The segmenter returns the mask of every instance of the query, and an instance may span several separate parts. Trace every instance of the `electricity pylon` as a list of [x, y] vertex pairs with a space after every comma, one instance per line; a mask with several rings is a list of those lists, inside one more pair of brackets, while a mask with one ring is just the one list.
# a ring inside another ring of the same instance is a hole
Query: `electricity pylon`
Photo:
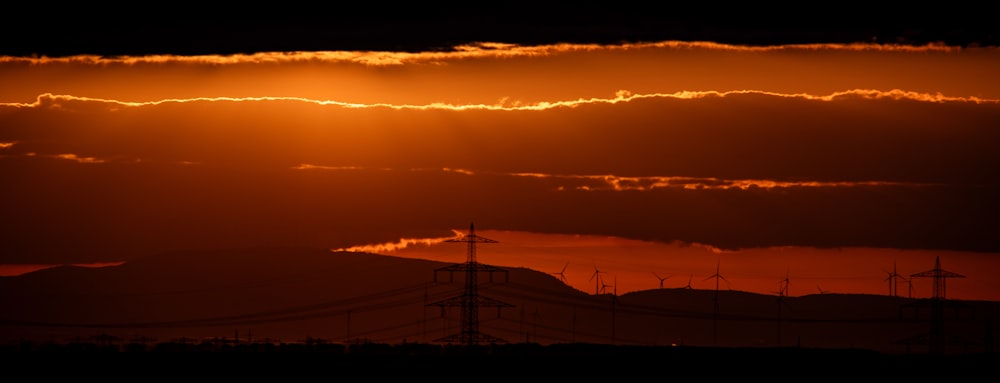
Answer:
[[926, 341], [929, 347], [930, 354], [942, 354], [945, 352], [946, 336], [945, 338], [944, 313], [946, 304], [953, 304], [947, 301], [945, 295], [945, 283], [947, 278], [965, 278], [964, 275], [945, 270], [941, 268], [940, 258], [936, 257], [934, 269], [910, 275], [910, 279], [914, 278], [923, 277], [933, 278], [933, 286], [932, 297], [928, 300], [921, 300], [905, 306], [912, 306], [915, 310], [919, 310], [919, 306], [925, 305], [929, 303], [931, 316], [930, 321], [930, 330], [926, 335], [914, 337], [903, 343], [911, 343], [915, 341]]
[[468, 346], [474, 346], [485, 343], [491, 344], [507, 342], [504, 340], [479, 332], [479, 308], [483, 306], [497, 307], [499, 317], [501, 307], [513, 307], [513, 305], [497, 300], [478, 295], [478, 273], [483, 272], [489, 273], [491, 282], [493, 273], [502, 272], [505, 276], [505, 282], [508, 275], [505, 269], [479, 263], [476, 258], [476, 244], [481, 243], [496, 243], [497, 241], [476, 235], [474, 225], [470, 223], [470, 228], [468, 234], [445, 242], [467, 242], [467, 259], [465, 263], [443, 267], [435, 270], [435, 282], [437, 278], [437, 271], [448, 271], [451, 276], [456, 271], [465, 273], [465, 284], [464, 291], [461, 295], [436, 302], [427, 304], [444, 307], [461, 307], [461, 328], [459, 333], [443, 337], [436, 340], [437, 342], [452, 343], [458, 343]]
[[944, 341], [943, 337], [944, 327], [943, 323], [944, 317], [945, 284], [946, 278], [964, 278], [965, 276], [960, 274], [941, 269], [940, 258], [936, 257], [935, 265], [934, 269], [928, 271], [912, 274], [910, 278], [919, 277], [928, 277], [933, 278], [933, 291], [931, 301], [931, 326], [929, 343], [930, 352], [937, 354], [943, 353], [944, 349]]

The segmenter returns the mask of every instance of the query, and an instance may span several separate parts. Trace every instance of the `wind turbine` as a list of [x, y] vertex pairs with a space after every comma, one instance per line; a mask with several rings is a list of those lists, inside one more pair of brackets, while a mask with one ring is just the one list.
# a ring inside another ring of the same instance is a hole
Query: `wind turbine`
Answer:
[[614, 290], [614, 294], [616, 295], [616, 276], [614, 279], [614, 284], [610, 285], [603, 282], [603, 279], [601, 286], [600, 291], [603, 295], [603, 293], [607, 293], [607, 287], [611, 286]]
[[564, 266], [560, 272], [550, 273], [550, 274], [558, 276], [560, 281], [564, 283], [564, 284], [567, 283], [567, 280], [564, 274], [564, 273], [567, 268], [569, 264], [568, 261]]
[[903, 278], [903, 276], [897, 273], [895, 260], [893, 264], [893, 269], [891, 272], [887, 272], [887, 278], [883, 280], [888, 281], [889, 296], [895, 297], [898, 296], [898, 280]]
[[594, 280], [595, 282], [595, 295], [596, 295], [600, 294], [601, 286], [601, 278], [600, 276], [601, 272], [600, 272], [595, 263], [594, 268], [594, 272], [590, 278], [589, 280]]
[[912, 298], [913, 288], [912, 282], [912, 278], [906, 278], [903, 280], [907, 283], [908, 287], [908, 293], [907, 297], [910, 298]]
[[788, 296], [790, 292], [790, 286], [789, 273], [786, 269], [786, 275], [784, 279], [782, 281], [781, 288], [781, 292], [783, 296]]
[[784, 279], [779, 282], [779, 290], [777, 293], [777, 318], [776, 341], [776, 347], [781, 345], [781, 320], [782, 307], [789, 304], [783, 298], [788, 295], [789, 287], [789, 278], [786, 270], [786, 275]]
[[714, 278], [715, 278], [716, 282], [716, 293], [718, 293], [719, 289], [719, 279], [723, 280], [727, 283], [727, 287], [730, 285], [728, 280], [723, 276], [719, 273], [719, 272], [721, 261], [717, 264], [717, 266], [715, 274], [709, 276], [704, 279], [704, 280], [708, 280]]
[[716, 283], [715, 294], [713, 300], [713, 345], [717, 345], [717, 320], [719, 308], [719, 304], [718, 300], [719, 296], [719, 279], [726, 280], [728, 287], [729, 281], [724, 278], [719, 272], [721, 261], [721, 259], [717, 264], [716, 273], [704, 279], [706, 280], [710, 279], [714, 277], [716, 279]]
[[671, 276], [664, 277], [660, 277], [657, 273], [653, 272], [654, 276], [659, 279], [659, 288], [661, 289], [665, 288], [663, 286], [665, 280], [670, 278]]
[[692, 289], [691, 283], [693, 276], [693, 274], [692, 273], [689, 277], [689, 280], [686, 286], [682, 287], [685, 289]]
[[820, 294], [824, 294], [830, 291], [824, 290], [818, 285], [816, 286]]

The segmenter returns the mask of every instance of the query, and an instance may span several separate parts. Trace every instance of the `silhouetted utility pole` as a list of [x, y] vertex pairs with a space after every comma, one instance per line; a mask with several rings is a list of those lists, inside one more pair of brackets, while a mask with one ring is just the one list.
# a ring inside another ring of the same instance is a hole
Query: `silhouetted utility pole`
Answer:
[[[713, 300], [713, 330], [712, 343], [714, 347], [717, 343], [717, 327], [719, 308], [719, 280], [721, 279], [725, 280], [725, 276], [724, 278], [719, 272], [721, 261], [718, 262], [717, 265], [716, 273], [704, 279], [707, 280], [715, 277], [716, 283], [715, 292]], [[728, 283], [728, 280], [725, 281]]]
[[532, 335], [533, 341], [537, 343], [538, 341], [537, 329], [539, 320], [540, 320], [540, 315], [539, 310], [536, 306], [533, 318], [532, 327]]
[[612, 345], [616, 344], [616, 331], [617, 327], [616, 322], [616, 309], [618, 297], [617, 296], [617, 280], [615, 276], [615, 280], [612, 297], [612, 340]]
[[575, 305], [572, 309], [572, 326], [571, 341], [575, 343], [576, 341], [576, 331], [577, 321], [576, 308]]
[[933, 294], [931, 300], [932, 311], [931, 328], [929, 338], [930, 353], [943, 353], [944, 349], [943, 334], [944, 305], [945, 297], [946, 278], [963, 278], [966, 276], [941, 269], [939, 256], [937, 256], [934, 269], [920, 273], [912, 274], [911, 277], [928, 277], [933, 278]]
[[[935, 265], [934, 269], [919, 273], [911, 274], [911, 279], [914, 278], [924, 277], [933, 278], [933, 289], [932, 296], [929, 301], [923, 300], [913, 304], [925, 305], [929, 303], [931, 313], [930, 324], [931, 322], [930, 330], [926, 337], [929, 348], [929, 352], [933, 354], [943, 354], [945, 345], [944, 327], [944, 310], [947, 301], [945, 292], [946, 282], [946, 278], [966, 278], [963, 275], [942, 269], [939, 256], [935, 261]], [[919, 310], [919, 307], [914, 308]]]
[[779, 290], [777, 293], [777, 323], [776, 346], [781, 346], [781, 336], [782, 306], [788, 303], [784, 301], [784, 297], [788, 296], [789, 292], [789, 279], [787, 271], [785, 278], [779, 282]]
[[505, 342], [504, 340], [479, 332], [479, 326], [478, 311], [480, 306], [490, 306], [498, 308], [498, 316], [502, 307], [513, 307], [513, 305], [493, 299], [478, 295], [478, 272], [489, 272], [491, 283], [493, 273], [498, 272], [504, 273], [506, 282], [508, 277], [507, 270], [488, 265], [478, 263], [476, 257], [476, 244], [481, 243], [496, 243], [497, 241], [476, 235], [474, 225], [470, 223], [469, 233], [456, 239], [447, 240], [446, 242], [466, 242], [468, 247], [466, 263], [443, 267], [435, 270], [435, 281], [437, 281], [437, 271], [448, 271], [451, 277], [456, 271], [465, 272], [465, 285], [464, 292], [459, 296], [428, 304], [443, 307], [461, 307], [461, 329], [459, 333], [443, 337], [435, 341], [439, 342], [452, 343], [460, 343], [467, 346], [473, 346], [485, 343], [492, 343]]

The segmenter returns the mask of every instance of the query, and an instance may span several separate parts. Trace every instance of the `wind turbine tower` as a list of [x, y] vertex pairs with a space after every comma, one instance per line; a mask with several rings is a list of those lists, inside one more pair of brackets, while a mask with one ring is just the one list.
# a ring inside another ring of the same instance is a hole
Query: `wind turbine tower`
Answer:
[[590, 279], [595, 281], [595, 295], [599, 295], [601, 293], [602, 287], [604, 287], [602, 284], [602, 279], [599, 274], [603, 273], [598, 269], [596, 265], [594, 267], [595, 270]]
[[786, 275], [784, 279], [779, 282], [779, 290], [777, 293], [777, 324], [776, 345], [781, 347], [781, 336], [782, 306], [788, 304], [783, 299], [789, 295], [789, 288], [790, 282], [787, 270]]
[[721, 261], [718, 262], [717, 265], [716, 273], [706, 278], [707, 279], [715, 278], [716, 282], [715, 293], [713, 301], [713, 347], [717, 342], [717, 321], [719, 309], [719, 279], [726, 280], [727, 284], [730, 283], [719, 272]]
[[443, 337], [435, 341], [449, 343], [458, 343], [468, 346], [474, 346], [485, 343], [501, 343], [505, 340], [479, 332], [479, 307], [484, 306], [498, 307], [498, 314], [501, 307], [513, 307], [513, 305], [497, 300], [478, 295], [478, 273], [483, 272], [489, 273], [491, 282], [493, 273], [498, 272], [504, 273], [506, 282], [507, 270], [492, 266], [479, 263], [476, 256], [476, 248], [478, 243], [496, 243], [497, 241], [476, 235], [474, 225], [470, 223], [469, 234], [445, 242], [462, 242], [467, 243], [467, 259], [465, 263], [443, 267], [435, 270], [435, 282], [439, 271], [448, 271], [451, 276], [455, 272], [465, 272], [465, 284], [464, 291], [461, 295], [436, 302], [427, 304], [444, 307], [461, 307], [461, 328], [459, 333]]
[[887, 273], [888, 275], [886, 279], [885, 279], [888, 283], [889, 292], [889, 296], [895, 297], [898, 296], [898, 281], [905, 278], [903, 276], [897, 273], [896, 262], [894, 262], [892, 271]]

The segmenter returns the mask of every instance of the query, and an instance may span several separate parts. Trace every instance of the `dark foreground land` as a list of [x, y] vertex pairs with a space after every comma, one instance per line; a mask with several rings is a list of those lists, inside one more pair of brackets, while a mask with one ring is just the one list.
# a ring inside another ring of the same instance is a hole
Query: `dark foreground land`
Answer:
[[[1000, 359], [993, 329], [1000, 327], [1000, 302], [966, 301], [935, 301], [871, 294], [818, 294], [784, 298], [744, 292], [673, 288], [642, 291], [617, 296], [588, 294], [571, 288], [549, 274], [522, 268], [510, 269], [510, 283], [485, 283], [477, 290], [485, 296], [539, 312], [538, 320], [529, 321], [510, 313], [482, 316], [480, 325], [489, 330], [476, 346], [438, 342], [433, 334], [456, 340], [455, 311], [428, 310], [427, 303], [456, 296], [462, 291], [453, 283], [428, 282], [428, 276], [449, 264], [360, 253], [338, 253], [331, 257], [325, 249], [261, 249], [219, 253], [199, 251], [147, 258], [110, 269], [63, 267], [0, 280], [0, 300], [5, 320], [0, 320], [0, 368], [8, 375], [46, 381], [61, 377], [148, 382], [249, 378], [293, 383], [318, 380], [346, 381], [429, 380], [496, 381], [532, 380], [631, 383], [650, 379], [723, 381], [722, 376], [800, 382], [851, 380], [902, 382], [904, 378], [995, 381]], [[379, 270], [385, 278], [371, 278], [354, 270]], [[776, 302], [786, 303], [789, 309], [775, 313]], [[47, 297], [43, 305], [32, 297]]]
[[0, 354], [0, 366], [8, 376], [32, 377], [36, 380], [159, 382], [209, 381], [268, 381], [293, 383], [319, 381], [344, 382], [499, 382], [510, 383], [537, 382], [604, 382], [629, 383], [660, 379], [670, 381], [697, 379], [701, 381], [760, 381], [771, 378], [786, 382], [915, 381], [991, 381], [996, 379], [1000, 358], [997, 353], [943, 354], [884, 354], [864, 349], [820, 349], [793, 347], [735, 348], [683, 346], [632, 346], [597, 344], [563, 344], [559, 345], [511, 344], [466, 347], [419, 344], [348, 344], [262, 344], [229, 346], [218, 348], [193, 345], [161, 344], [146, 348], [107, 348], [79, 345], [20, 350], [7, 347]]
[[39, 363], [54, 366], [88, 366], [87, 372], [97, 373], [108, 365], [157, 368], [162, 375], [189, 371], [203, 373], [226, 371], [243, 374], [270, 373], [294, 374], [316, 369], [387, 376], [402, 373], [424, 373], [477, 370], [483, 378], [515, 377], [522, 373], [545, 374], [566, 374], [584, 378], [613, 373], [620, 378], [638, 374], [702, 370], [704, 374], [737, 374], [756, 375], [787, 370], [802, 374], [820, 374], [820, 380], [838, 375], [886, 372], [896, 376], [928, 377], [945, 374], [951, 377], [993, 375], [1000, 359], [1000, 354], [993, 352], [946, 352], [938, 354], [925, 349], [903, 354], [887, 354], [865, 349], [848, 349], [785, 347], [644, 346], [574, 343], [542, 345], [531, 343], [513, 343], [467, 346], [461, 345], [415, 343], [393, 344], [369, 343], [251, 343], [235, 344], [168, 342], [153, 344], [111, 344], [83, 343], [45, 344], [26, 342], [4, 345], [0, 357], [9, 368], [42, 368]]

